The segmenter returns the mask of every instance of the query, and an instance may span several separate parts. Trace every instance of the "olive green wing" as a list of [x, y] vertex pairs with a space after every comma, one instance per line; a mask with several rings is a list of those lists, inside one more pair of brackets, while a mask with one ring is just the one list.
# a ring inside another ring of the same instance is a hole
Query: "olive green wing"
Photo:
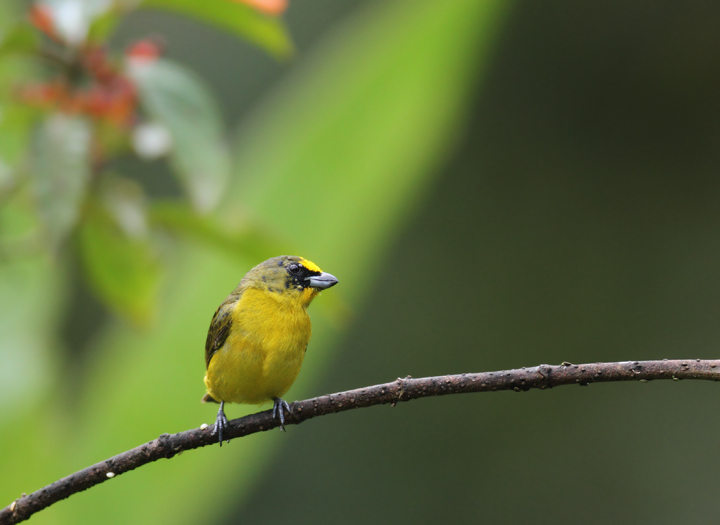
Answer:
[[232, 324], [232, 312], [239, 299], [239, 295], [231, 294], [220, 306], [215, 313], [212, 320], [209, 328], [205, 346], [205, 359], [207, 368], [214, 354], [222, 347], [226, 340], [230, 331]]

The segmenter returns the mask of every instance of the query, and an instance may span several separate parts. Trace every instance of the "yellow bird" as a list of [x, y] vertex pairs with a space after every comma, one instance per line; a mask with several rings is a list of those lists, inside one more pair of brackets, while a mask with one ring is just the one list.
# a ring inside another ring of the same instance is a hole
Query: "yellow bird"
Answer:
[[278, 415], [284, 431], [284, 410], [290, 411], [290, 407], [282, 398], [298, 376], [311, 334], [311, 323], [306, 309], [319, 292], [338, 283], [337, 279], [310, 261], [298, 256], [279, 256], [267, 260], [250, 270], [215, 312], [209, 329], [205, 347], [206, 373], [204, 377], [207, 392], [201, 401], [220, 403], [214, 430], [222, 444], [224, 430], [228, 423], [224, 410], [224, 403], [261, 404], [273, 400], [273, 419]]

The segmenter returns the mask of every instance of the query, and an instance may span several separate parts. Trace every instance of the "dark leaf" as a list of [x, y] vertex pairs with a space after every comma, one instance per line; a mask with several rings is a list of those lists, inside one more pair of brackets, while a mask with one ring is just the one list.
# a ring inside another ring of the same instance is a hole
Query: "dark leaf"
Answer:
[[152, 323], [155, 313], [160, 272], [150, 240], [128, 237], [99, 202], [93, 202], [79, 231], [80, 250], [87, 280], [97, 295], [110, 310], [133, 321], [137, 325], [146, 326]]
[[224, 193], [230, 174], [230, 157], [223, 138], [223, 127], [219, 109], [212, 95], [196, 75], [182, 66], [166, 60], [130, 61], [129, 73], [138, 86], [142, 105], [152, 119], [166, 127], [172, 139], [171, 163], [196, 209], [204, 213], [215, 207]]
[[33, 143], [33, 154], [32, 175], [38, 207], [38, 211], [52, 248], [57, 248], [76, 223], [85, 194], [90, 172], [90, 147], [91, 133], [89, 125], [84, 119], [58, 114], [46, 120], [39, 129]]

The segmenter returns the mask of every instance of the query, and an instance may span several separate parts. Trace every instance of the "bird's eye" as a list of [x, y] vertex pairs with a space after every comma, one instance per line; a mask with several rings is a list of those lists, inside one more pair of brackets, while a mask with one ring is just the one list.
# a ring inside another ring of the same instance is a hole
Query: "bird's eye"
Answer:
[[290, 273], [295, 274], [299, 273], [300, 269], [300, 265], [296, 264], [292, 264], [288, 266], [288, 271], [289, 269]]

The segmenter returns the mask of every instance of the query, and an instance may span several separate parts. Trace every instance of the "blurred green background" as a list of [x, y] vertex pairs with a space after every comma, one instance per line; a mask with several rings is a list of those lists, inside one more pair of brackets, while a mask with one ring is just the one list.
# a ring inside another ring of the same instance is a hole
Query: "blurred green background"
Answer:
[[[216, 409], [202, 404], [203, 344], [212, 312], [253, 264], [278, 253], [301, 253], [340, 278], [340, 285], [316, 300], [311, 309], [314, 332], [300, 379], [286, 397], [288, 401], [413, 376], [496, 370], [548, 363], [673, 358], [713, 358], [720, 336], [720, 147], [720, 32], [720, 6], [666, 2], [398, 2], [293, 0], [283, 18], [296, 47], [292, 60], [280, 60], [222, 30], [158, 10], [140, 10], [124, 20], [110, 42], [118, 49], [151, 33], [163, 37], [167, 57], [195, 71], [216, 94], [232, 158], [231, 182], [212, 218], [222, 225], [242, 225], [239, 241], [209, 240], [209, 232], [157, 237], [163, 276], [154, 321], [140, 328], [107, 312], [86, 284], [78, 256], [6, 258], [0, 267], [0, 504], [155, 437], [213, 422]], [[281, 432], [264, 433], [148, 465], [55, 505], [32, 518], [37, 523], [204, 523], [575, 522], [713, 523], [718, 513], [717, 386], [688, 381], [597, 385], [540, 391], [442, 397], [324, 417]], [[165, 164], [121, 158], [115, 169], [141, 183], [152, 198], [175, 199], [182, 193]], [[229, 418], [252, 412], [256, 407], [229, 406]]]

